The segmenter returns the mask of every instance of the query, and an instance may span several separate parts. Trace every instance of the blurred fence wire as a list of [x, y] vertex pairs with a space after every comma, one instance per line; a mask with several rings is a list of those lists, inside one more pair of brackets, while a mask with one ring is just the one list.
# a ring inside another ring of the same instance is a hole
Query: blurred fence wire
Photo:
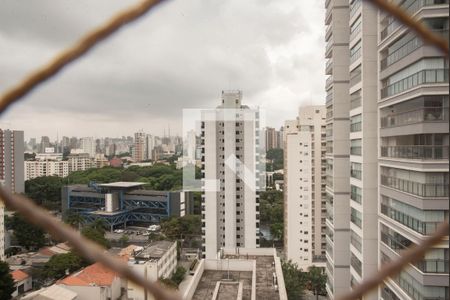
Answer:
[[[99, 262], [114, 271], [120, 276], [141, 286], [152, 294], [156, 299], [165, 300], [172, 300], [181, 299], [180, 295], [167, 290], [157, 283], [149, 281], [129, 268], [126, 263], [110, 255], [103, 249], [94, 243], [81, 236], [79, 232], [55, 218], [43, 208], [37, 206], [32, 200], [20, 195], [13, 195], [4, 188], [0, 188], [0, 198], [6, 205], [10, 209], [17, 211], [32, 223], [47, 231], [52, 237], [64, 241], [68, 241], [77, 252], [85, 258], [92, 262]], [[0, 97], [0, 113], [4, 112], [11, 105], [25, 96], [37, 86], [53, 76], [69, 64], [84, 55], [98, 43], [111, 35], [125, 25], [142, 16], [162, 2], [162, 0], [145, 0], [119, 13], [104, 24], [81, 38], [77, 43], [63, 51], [47, 64], [32, 72], [16, 85], [5, 91]], [[438, 243], [449, 234], [449, 223], [445, 221], [433, 235], [425, 239], [415, 247], [405, 251], [399, 259], [382, 266], [378, 272], [355, 287], [347, 295], [343, 295], [339, 300], [359, 299], [366, 293], [376, 288], [388, 277], [397, 274], [410, 263], [420, 260], [426, 251]], [[374, 4], [381, 10], [391, 14], [421, 37], [427, 43], [439, 49], [448, 57], [448, 42], [434, 34], [423, 25], [404, 12], [397, 6], [385, 0], [365, 0]]]

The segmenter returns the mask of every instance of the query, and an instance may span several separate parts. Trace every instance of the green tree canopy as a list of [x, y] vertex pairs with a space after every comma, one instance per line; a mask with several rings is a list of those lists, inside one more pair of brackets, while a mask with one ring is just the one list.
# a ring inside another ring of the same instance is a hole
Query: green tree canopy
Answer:
[[10, 273], [9, 265], [6, 262], [0, 261], [0, 300], [7, 300], [12, 299], [12, 298], [11, 294], [15, 291], [15, 284], [13, 279]]
[[309, 268], [308, 277], [309, 282], [312, 290], [317, 300], [319, 297], [319, 295], [326, 295], [326, 281], [327, 277], [324, 271], [324, 268], [320, 268], [315, 266], [313, 266]]
[[10, 222], [11, 223], [11, 227], [14, 231], [14, 235], [18, 243], [29, 250], [36, 250], [40, 248], [46, 244], [46, 239], [43, 231], [38, 227], [27, 222], [22, 216], [17, 213], [15, 213], [12, 218]]
[[65, 254], [60, 254], [52, 256], [48, 262], [44, 266], [43, 274], [46, 278], [51, 279], [59, 279], [65, 276], [66, 272], [71, 273], [83, 267], [83, 261], [77, 254], [70, 252]]
[[25, 183], [25, 194], [30, 198], [34, 200], [36, 204], [41, 205], [49, 209], [60, 209], [61, 193], [61, 188], [63, 185], [63, 179], [59, 177], [55, 176], [44, 176], [28, 180]]
[[306, 273], [299, 270], [297, 264], [293, 263], [289, 260], [290, 261], [282, 261], [282, 268], [285, 284], [285, 285], [289, 300], [295, 300], [302, 299], [306, 286], [308, 279]]
[[111, 248], [110, 247], [110, 243], [105, 237], [105, 225], [103, 221], [104, 220], [98, 219], [97, 220], [93, 222], [87, 226], [83, 228], [81, 232], [83, 236], [95, 242], [101, 246], [107, 249]]

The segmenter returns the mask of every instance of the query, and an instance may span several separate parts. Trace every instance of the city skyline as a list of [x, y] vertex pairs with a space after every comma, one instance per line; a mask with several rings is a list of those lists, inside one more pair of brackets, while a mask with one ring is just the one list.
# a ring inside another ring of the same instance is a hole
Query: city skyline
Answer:
[[[296, 117], [289, 107], [294, 106], [320, 104], [325, 94], [322, 87], [326, 79], [322, 71], [325, 66], [322, 50], [324, 43], [321, 21], [324, 11], [323, 1], [292, 3], [288, 1], [265, 2], [247, 1], [243, 4], [236, 1], [206, 5], [197, 1], [186, 3], [174, 1], [162, 4], [158, 14], [144, 17], [89, 53], [84, 59], [70, 66], [49, 83], [44, 84], [0, 118], [0, 126], [24, 131], [29, 136], [56, 135], [56, 128], [60, 135], [101, 136], [117, 134], [122, 135], [140, 128], [158, 135], [169, 125], [174, 132], [181, 133], [181, 116], [183, 108], [205, 109], [213, 106], [221, 89], [241, 89], [249, 105], [268, 110], [268, 126], [280, 127], [285, 119]], [[47, 61], [60, 50], [69, 45], [90, 28], [100, 23], [127, 4], [121, 1], [58, 3], [43, 0], [27, 5], [11, 1], [2, 2], [0, 12], [0, 40], [5, 46], [0, 51], [0, 91], [4, 91], [27, 73]], [[170, 24], [165, 29], [158, 24]], [[14, 26], [19, 19], [21, 27]], [[281, 100], [286, 105], [278, 105]], [[56, 22], [58, 27], [51, 26]]]

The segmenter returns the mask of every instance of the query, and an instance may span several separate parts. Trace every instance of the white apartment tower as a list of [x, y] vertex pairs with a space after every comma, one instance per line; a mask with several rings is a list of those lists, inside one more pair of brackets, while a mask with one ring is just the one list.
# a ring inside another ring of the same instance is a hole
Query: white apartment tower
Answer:
[[89, 157], [93, 158], [95, 156], [96, 152], [96, 143], [94, 138], [92, 137], [84, 137], [82, 138], [81, 139], [81, 147], [83, 150], [83, 152], [89, 154]]
[[[378, 21], [378, 80], [378, 111], [379, 133], [378, 146], [379, 164], [379, 253], [378, 258], [380, 264], [399, 258], [404, 248], [417, 243], [435, 231], [439, 223], [449, 219], [449, 69], [449, 60], [433, 47], [425, 44], [420, 38], [389, 16], [379, 12]], [[447, 239], [426, 253], [423, 260], [406, 268], [397, 276], [387, 279], [384, 287], [380, 287], [380, 298], [385, 300], [408, 299], [450, 299], [449, 288], [449, 244]], [[398, 1], [398, 5], [423, 23], [436, 34], [449, 38], [449, 1], [431, 1]]]
[[348, 0], [327, 0], [325, 4], [326, 8], [325, 22], [326, 26], [326, 46], [325, 55], [328, 60], [326, 64], [326, 72], [329, 76], [326, 81], [326, 105], [327, 109], [326, 120], [326, 158], [327, 162], [326, 171], [326, 197], [327, 201], [326, 208], [327, 243], [326, 247], [327, 265], [327, 291], [330, 298], [334, 300], [334, 295], [349, 291], [350, 282], [350, 195], [350, 166], [349, 135], [350, 131], [349, 112], [350, 106], [349, 83], [349, 66], [350, 62], [349, 39], [349, 20], [350, 16]]
[[4, 204], [0, 199], [0, 261], [4, 261], [5, 257], [5, 233], [4, 214]]
[[24, 193], [24, 131], [8, 130], [4, 130], [0, 129], [0, 180], [3, 186], [13, 193]]
[[259, 112], [242, 104], [242, 91], [223, 91], [220, 105], [215, 109], [202, 111], [201, 134], [202, 156], [202, 216], [203, 256], [207, 258], [216, 258], [218, 251], [222, 248], [235, 248], [239, 247], [252, 248], [259, 247], [259, 197], [256, 187], [262, 184], [265, 177], [263, 168], [260, 162], [262, 153], [259, 152], [260, 146], [260, 135]]
[[[327, 59], [326, 74], [330, 75], [326, 82], [327, 130], [327, 268], [328, 280], [327, 287], [330, 298], [347, 291], [355, 284], [374, 273], [382, 264], [399, 258], [403, 250], [433, 233], [440, 222], [448, 220], [449, 190], [449, 127], [448, 60], [437, 49], [424, 44], [422, 40], [390, 16], [380, 12], [363, 0], [328, 0], [326, 4], [326, 55]], [[447, 241], [430, 250], [419, 263], [411, 264], [397, 276], [385, 280], [385, 285], [362, 298], [391, 300], [406, 299], [449, 299], [449, 250]], [[449, 22], [448, 1], [399, 0], [394, 2], [435, 32], [448, 38]]]
[[296, 263], [302, 269], [306, 271], [310, 266], [325, 266], [325, 250], [326, 246], [325, 233], [326, 229], [325, 220], [325, 205], [326, 201], [325, 184], [325, 106], [300, 107], [298, 119], [285, 122], [284, 171], [285, 188], [284, 199], [284, 241], [286, 257]]

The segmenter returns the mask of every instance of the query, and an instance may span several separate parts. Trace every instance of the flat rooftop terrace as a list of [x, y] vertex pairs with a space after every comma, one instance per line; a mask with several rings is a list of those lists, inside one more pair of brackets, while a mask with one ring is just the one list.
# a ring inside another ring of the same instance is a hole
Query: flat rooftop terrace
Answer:
[[228, 272], [221, 270], [205, 270], [202, 276], [194, 294], [192, 300], [208, 300], [212, 299], [217, 282], [221, 282], [216, 300], [237, 300], [239, 282], [242, 282], [243, 286], [242, 300], [251, 300], [251, 290], [252, 272], [244, 271], [230, 271], [229, 274], [231, 280], [228, 282]]
[[247, 255], [224, 255], [224, 259], [243, 259], [256, 260], [256, 299], [261, 300], [275, 300], [280, 299], [278, 290], [275, 289], [273, 282], [273, 273], [275, 273], [274, 258], [273, 256]]

